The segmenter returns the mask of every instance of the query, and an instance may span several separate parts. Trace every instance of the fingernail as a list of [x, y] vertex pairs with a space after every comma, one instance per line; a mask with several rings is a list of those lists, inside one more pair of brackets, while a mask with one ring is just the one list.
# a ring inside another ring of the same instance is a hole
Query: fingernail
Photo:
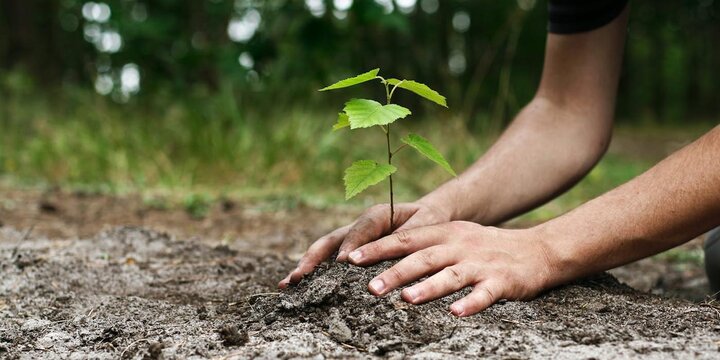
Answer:
[[339, 252], [337, 258], [336, 256], [336, 261], [341, 261], [341, 259], [346, 253], [347, 252], [343, 250]]
[[359, 262], [362, 258], [362, 253], [358, 250], [356, 250], [352, 252], [347, 256], [354, 262]]
[[418, 290], [414, 288], [411, 288], [413, 287], [405, 289], [406, 298], [407, 297], [410, 302], [415, 301], [419, 296], [420, 295]]
[[383, 280], [379, 279], [375, 279], [370, 282], [369, 287], [373, 290], [378, 294], [382, 294], [385, 288], [385, 284]]
[[450, 306], [451, 312], [452, 312], [457, 316], [462, 316], [464, 312], [464, 308], [462, 304], [458, 303], [456, 303]]

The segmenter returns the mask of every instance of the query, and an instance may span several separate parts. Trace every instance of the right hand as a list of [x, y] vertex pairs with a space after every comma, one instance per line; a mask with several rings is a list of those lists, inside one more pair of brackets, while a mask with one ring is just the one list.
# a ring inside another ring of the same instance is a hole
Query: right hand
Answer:
[[339, 228], [324, 236], [313, 243], [299, 262], [297, 267], [277, 285], [281, 288], [285, 288], [292, 283], [298, 283], [303, 276], [313, 271], [315, 267], [324, 261], [338, 250], [336, 261], [347, 262], [347, 257], [350, 252], [366, 244], [393, 232], [407, 230], [418, 227], [433, 225], [451, 221], [449, 212], [434, 206], [419, 202], [395, 204], [394, 219], [392, 228], [389, 220], [390, 210], [389, 204], [376, 205], [366, 210], [359, 218], [349, 225]]

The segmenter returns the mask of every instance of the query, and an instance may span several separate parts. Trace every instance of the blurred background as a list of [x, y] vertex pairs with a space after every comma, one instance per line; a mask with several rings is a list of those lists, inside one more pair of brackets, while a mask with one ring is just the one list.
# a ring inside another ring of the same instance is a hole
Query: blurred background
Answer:
[[[396, 99], [415, 114], [402, 122], [405, 130], [418, 132], [438, 144], [456, 169], [464, 169], [482, 153], [534, 93], [540, 76], [546, 33], [547, 2], [531, 0], [496, 1], [460, 0], [117, 0], [94, 2], [71, 0], [1, 0], [0, 5], [0, 176], [5, 187], [59, 187], [111, 193], [141, 193], [151, 206], [161, 198], [180, 197], [187, 206], [221, 197], [272, 199], [321, 206], [343, 204], [342, 169], [360, 157], [383, 159], [383, 138], [370, 131], [330, 132], [338, 111], [349, 97], [382, 97], [380, 83], [320, 94], [316, 90], [334, 81], [380, 66], [382, 75], [419, 80], [448, 97], [449, 110], [404, 93]], [[532, 222], [554, 216], [629, 179], [718, 123], [720, 111], [720, 4], [712, 0], [633, 2], [619, 98], [617, 130], [609, 153], [582, 183], [559, 199], [523, 217]], [[409, 152], [399, 158], [398, 199], [411, 200], [447, 180], [442, 170]], [[357, 207], [384, 200], [384, 186], [354, 200]]]

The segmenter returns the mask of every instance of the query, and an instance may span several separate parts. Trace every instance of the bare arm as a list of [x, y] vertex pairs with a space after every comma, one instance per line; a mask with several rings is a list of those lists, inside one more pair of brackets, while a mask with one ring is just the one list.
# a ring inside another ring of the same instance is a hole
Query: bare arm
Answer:
[[583, 276], [615, 267], [662, 251], [682, 243], [720, 224], [720, 125], [707, 134], [630, 182], [560, 217], [530, 229], [510, 230], [482, 226], [474, 223], [458, 221], [399, 232], [363, 246], [348, 255], [355, 265], [368, 265], [388, 258], [408, 256], [370, 282], [369, 290], [378, 296], [430, 274], [434, 274], [424, 281], [403, 290], [402, 295], [406, 301], [417, 304], [441, 297], [468, 286], [475, 287], [470, 294], [451, 305], [450, 310], [458, 316], [467, 316], [482, 310], [501, 299], [529, 299], [543, 290]]
[[610, 139], [617, 86], [621, 65], [627, 19], [627, 9], [620, 17], [607, 26], [592, 32], [574, 35], [549, 35], [542, 78], [537, 95], [518, 115], [511, 125], [487, 153], [458, 178], [445, 184], [420, 200], [449, 211], [451, 220], [467, 220], [485, 224], [496, 224], [540, 205], [571, 187], [595, 165], [605, 151]]
[[720, 125], [698, 140], [672, 155], [645, 173], [622, 186], [562, 216], [537, 227], [538, 236], [546, 242], [557, 277], [552, 277], [550, 286], [585, 275], [609, 269], [672, 248], [701, 234], [720, 224]]

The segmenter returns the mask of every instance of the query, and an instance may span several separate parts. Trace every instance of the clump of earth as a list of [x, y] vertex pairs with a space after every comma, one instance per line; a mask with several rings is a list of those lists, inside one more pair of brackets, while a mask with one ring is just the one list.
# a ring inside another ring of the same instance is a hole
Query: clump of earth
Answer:
[[57, 358], [83, 359], [264, 358], [368, 358], [372, 357], [411, 358], [477, 357], [490, 358], [612, 358], [642, 355], [653, 358], [719, 358], [720, 311], [714, 303], [664, 298], [637, 291], [604, 274], [552, 290], [529, 302], [500, 302], [482, 313], [468, 318], [455, 318], [447, 307], [463, 293], [415, 307], [400, 300], [398, 290], [380, 299], [367, 292], [367, 282], [390, 265], [389, 261], [365, 269], [329, 261], [297, 285], [280, 292], [275, 285], [295, 263], [275, 253], [239, 251], [225, 245], [211, 244], [198, 239], [184, 240], [143, 228], [126, 227], [114, 228], [81, 240], [48, 239], [4, 226], [0, 230], [0, 358], [16, 359]]

